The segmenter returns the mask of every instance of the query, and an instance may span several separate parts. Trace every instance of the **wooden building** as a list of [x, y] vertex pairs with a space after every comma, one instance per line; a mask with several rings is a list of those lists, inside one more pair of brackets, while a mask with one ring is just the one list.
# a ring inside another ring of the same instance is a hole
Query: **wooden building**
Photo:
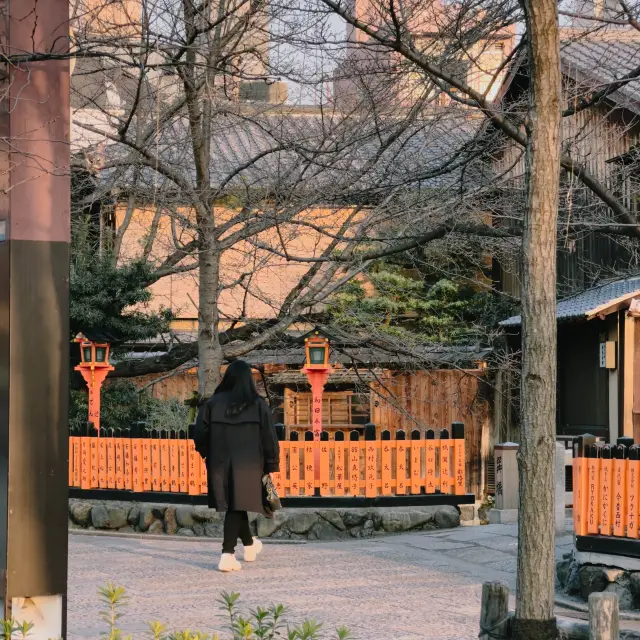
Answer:
[[[590, 433], [612, 443], [620, 436], [629, 436], [640, 442], [640, 276], [611, 282], [560, 300], [557, 307], [558, 332], [557, 433], [561, 436], [574, 436]], [[519, 351], [521, 316], [515, 316], [500, 323], [508, 333], [512, 350]]]

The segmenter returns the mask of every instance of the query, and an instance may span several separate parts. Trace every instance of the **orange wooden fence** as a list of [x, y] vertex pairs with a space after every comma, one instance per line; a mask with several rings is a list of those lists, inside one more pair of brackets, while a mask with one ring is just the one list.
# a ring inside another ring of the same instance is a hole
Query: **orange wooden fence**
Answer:
[[640, 469], [640, 447], [636, 445], [628, 447], [621, 443], [615, 446], [596, 444], [585, 444], [576, 442], [577, 455], [574, 455], [573, 468], [573, 504], [575, 533], [580, 536], [596, 535], [622, 537], [636, 539], [640, 537], [639, 529]]
[[[398, 431], [393, 441], [389, 431], [383, 431], [381, 440], [360, 439], [357, 432], [346, 433], [338, 432], [335, 440], [324, 439], [318, 442], [310, 440], [298, 441], [298, 434], [293, 432], [289, 441], [280, 441], [280, 471], [273, 476], [280, 497], [309, 496], [378, 496], [438, 493], [460, 495], [466, 494], [465, 450], [464, 429], [462, 423], [454, 423], [451, 436], [447, 429], [436, 434], [432, 429], [423, 434], [413, 430], [408, 441], [404, 431]], [[69, 440], [69, 487], [84, 489], [118, 489], [136, 492], [168, 492], [198, 495], [207, 494], [207, 475], [205, 465], [195, 450], [192, 440], [169, 438], [132, 438], [71, 436]], [[319, 474], [315, 472], [315, 450], [319, 450]]]

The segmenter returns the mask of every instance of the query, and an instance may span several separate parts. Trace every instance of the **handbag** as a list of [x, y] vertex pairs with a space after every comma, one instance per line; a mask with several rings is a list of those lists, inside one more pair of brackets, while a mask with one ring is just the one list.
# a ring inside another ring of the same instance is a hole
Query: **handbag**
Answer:
[[270, 474], [265, 474], [262, 479], [262, 492], [263, 504], [267, 517], [273, 517], [273, 512], [281, 509], [282, 507], [281, 502]]

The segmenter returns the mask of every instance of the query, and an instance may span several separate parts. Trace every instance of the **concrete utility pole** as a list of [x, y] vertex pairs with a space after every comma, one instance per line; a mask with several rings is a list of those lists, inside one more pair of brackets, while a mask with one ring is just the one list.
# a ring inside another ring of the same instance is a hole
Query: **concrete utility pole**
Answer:
[[[68, 375], [70, 338], [68, 305], [70, 180], [69, 175], [69, 60], [42, 59], [1, 65], [0, 138], [0, 566], [0, 616], [35, 624], [29, 636], [35, 640], [66, 636], [68, 473]], [[69, 45], [69, 0], [0, 0], [0, 40], [3, 56], [67, 53]]]

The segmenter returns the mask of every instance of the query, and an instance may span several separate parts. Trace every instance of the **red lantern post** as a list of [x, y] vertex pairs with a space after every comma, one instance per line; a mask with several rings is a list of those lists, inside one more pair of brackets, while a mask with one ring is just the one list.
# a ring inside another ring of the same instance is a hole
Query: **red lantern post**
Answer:
[[[306, 339], [306, 366], [302, 369], [306, 375], [312, 390], [312, 426], [314, 441], [319, 441], [322, 430], [322, 418], [323, 396], [324, 387], [328, 379], [330, 370], [329, 359], [329, 344], [327, 339], [319, 336], [317, 334], [313, 337]], [[319, 479], [320, 467], [319, 459], [321, 451], [316, 447], [314, 454], [315, 479]]]
[[100, 436], [100, 401], [101, 387], [109, 372], [115, 368], [109, 364], [109, 343], [95, 343], [85, 338], [82, 334], [78, 334], [74, 341], [80, 344], [81, 362], [75, 369], [81, 373], [88, 387], [88, 421], [92, 423]]

